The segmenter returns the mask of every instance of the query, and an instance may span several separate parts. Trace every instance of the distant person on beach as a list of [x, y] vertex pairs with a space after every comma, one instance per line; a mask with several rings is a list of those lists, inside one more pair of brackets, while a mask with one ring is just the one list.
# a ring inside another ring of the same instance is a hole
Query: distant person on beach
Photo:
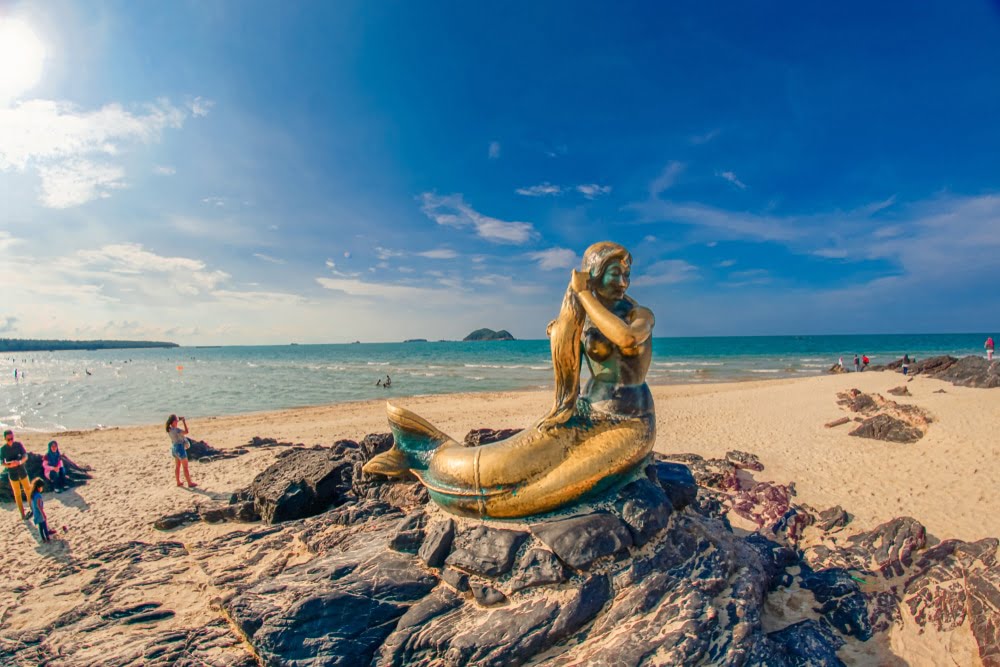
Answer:
[[377, 381], [376, 386], [382, 386], [382, 380], [380, 377]]
[[854, 362], [855, 372], [860, 372], [860, 365], [859, 358], [857, 354], [855, 354], [854, 358]]
[[863, 370], [867, 368], [870, 362], [870, 359], [866, 356], [868, 355], [862, 355], [862, 358]]
[[14, 498], [20, 512], [22, 520], [31, 517], [30, 509], [26, 516], [22, 499], [22, 492], [25, 498], [30, 504], [31, 494], [31, 488], [25, 465], [28, 459], [26, 451], [21, 443], [14, 441], [14, 436], [12, 430], [5, 430], [4, 435], [5, 444], [0, 449], [0, 459], [7, 471], [8, 478], [12, 489]]
[[844, 369], [844, 364], [842, 355], [841, 357], [840, 355], [838, 363], [841, 369]]
[[31, 507], [33, 520], [38, 529], [41, 538], [43, 542], [49, 542], [50, 538], [49, 529], [47, 525], [47, 516], [44, 510], [44, 505], [42, 497], [42, 493], [44, 489], [44, 481], [39, 478], [35, 478], [31, 485]]
[[[175, 477], [177, 486], [182, 487], [180, 473], [182, 468], [189, 488], [196, 488], [197, 484], [193, 483], [189, 472], [187, 451], [188, 445], [187, 436], [189, 429], [185, 418], [171, 414], [166, 423], [166, 431], [172, 443], [172, 452], [175, 462]], [[178, 426], [178, 422], [183, 423], [183, 430]]]
[[987, 355], [987, 360], [992, 362], [994, 351], [994, 342], [992, 337], [988, 337], [984, 345]]
[[387, 374], [385, 382], [383, 386], [387, 388], [391, 386], [391, 379], [389, 375]]
[[910, 359], [906, 353], [902, 360], [902, 372], [904, 375], [908, 375], [908, 371], [910, 363]]
[[60, 493], [68, 487], [66, 469], [57, 441], [53, 440], [48, 443], [48, 449], [42, 458], [43, 474], [50, 486], [56, 493]]

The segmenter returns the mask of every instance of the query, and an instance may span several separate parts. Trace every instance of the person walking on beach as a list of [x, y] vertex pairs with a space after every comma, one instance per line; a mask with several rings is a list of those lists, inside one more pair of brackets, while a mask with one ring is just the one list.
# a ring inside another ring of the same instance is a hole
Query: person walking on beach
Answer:
[[[187, 449], [188, 444], [186, 436], [190, 431], [184, 417], [179, 418], [171, 413], [166, 423], [166, 431], [172, 443], [172, 452], [175, 462], [175, 478], [177, 487], [182, 487], [180, 473], [182, 468], [189, 488], [196, 488], [197, 484], [193, 483], [189, 471]], [[183, 430], [178, 426], [178, 422], [183, 423]]]
[[857, 354], [855, 354], [854, 358], [854, 362], [855, 372], [860, 372], [860, 365], [859, 358]]
[[984, 345], [987, 355], [987, 360], [992, 362], [994, 351], [994, 342], [992, 337], [988, 337]]
[[908, 375], [908, 371], [910, 363], [910, 359], [906, 353], [902, 360], [902, 372], [904, 375]]
[[5, 430], [4, 435], [5, 444], [0, 449], [0, 459], [7, 471], [8, 478], [12, 489], [14, 498], [21, 515], [22, 520], [31, 517], [30, 508], [26, 516], [22, 499], [22, 492], [25, 498], [30, 504], [31, 490], [25, 465], [28, 459], [26, 451], [21, 443], [14, 441], [14, 436], [12, 430]]
[[53, 440], [48, 443], [48, 450], [42, 459], [43, 474], [51, 487], [56, 493], [60, 493], [68, 487], [66, 470], [57, 441]]
[[44, 505], [42, 497], [42, 493], [44, 489], [44, 483], [42, 479], [36, 477], [31, 484], [31, 505], [33, 521], [38, 529], [41, 538], [43, 542], [50, 542], [50, 533], [47, 524], [47, 516], [44, 510]]

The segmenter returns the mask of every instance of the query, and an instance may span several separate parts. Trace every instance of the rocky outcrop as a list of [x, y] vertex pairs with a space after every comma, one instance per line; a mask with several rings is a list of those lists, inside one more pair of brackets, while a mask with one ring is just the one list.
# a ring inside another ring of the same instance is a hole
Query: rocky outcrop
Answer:
[[510, 340], [516, 340], [508, 331], [504, 330], [495, 331], [487, 328], [481, 328], [472, 332], [463, 338], [463, 342], [468, 341]]
[[982, 357], [974, 356], [968, 356], [958, 360], [944, 369], [934, 374], [936, 378], [950, 382], [954, 385], [979, 388], [993, 388], [1000, 387], [1000, 360], [988, 361]]
[[[848, 435], [901, 443], [913, 443], [922, 438], [933, 419], [931, 415], [918, 406], [898, 403], [887, 399], [878, 394], [866, 394], [855, 388], [845, 392], [838, 393], [838, 404], [850, 411], [859, 413], [865, 417], [859, 419], [861, 423]], [[828, 426], [847, 422], [828, 422]], [[907, 390], [904, 395], [910, 395]]]
[[234, 503], [252, 501], [256, 512], [265, 523], [275, 523], [315, 515], [331, 506], [340, 504], [346, 500], [351, 491], [355, 466], [364, 462], [359, 444], [349, 440], [336, 442], [331, 448], [293, 449], [282, 452], [275, 463], [256, 476], [250, 486], [234, 495]]
[[[92, 467], [77, 464], [64, 454], [62, 458], [67, 475], [67, 487], [75, 487], [85, 484], [91, 477]], [[42, 456], [33, 452], [28, 452], [28, 460], [25, 464], [29, 479], [40, 478], [44, 480], [42, 462]], [[7, 502], [13, 502], [13, 493], [6, 474], [6, 469], [0, 473], [0, 501]], [[46, 481], [46, 491], [52, 490]]]

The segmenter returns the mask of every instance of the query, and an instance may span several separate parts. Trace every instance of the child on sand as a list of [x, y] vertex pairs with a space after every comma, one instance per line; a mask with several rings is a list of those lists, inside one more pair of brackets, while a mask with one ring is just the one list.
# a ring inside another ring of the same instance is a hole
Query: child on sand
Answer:
[[44, 482], [41, 478], [36, 478], [32, 481], [31, 490], [31, 500], [32, 518], [38, 529], [41, 538], [43, 542], [50, 542], [50, 537], [49, 529], [47, 525], [47, 516], [44, 509], [42, 494], [44, 487]]
[[[175, 462], [175, 477], [177, 486], [182, 487], [180, 472], [182, 468], [189, 488], [194, 488], [198, 485], [192, 482], [188, 467], [187, 442], [186, 436], [189, 432], [185, 417], [179, 417], [171, 413], [166, 423], [166, 431], [172, 443], [172, 452]], [[183, 423], [183, 430], [178, 426], [178, 422]]]

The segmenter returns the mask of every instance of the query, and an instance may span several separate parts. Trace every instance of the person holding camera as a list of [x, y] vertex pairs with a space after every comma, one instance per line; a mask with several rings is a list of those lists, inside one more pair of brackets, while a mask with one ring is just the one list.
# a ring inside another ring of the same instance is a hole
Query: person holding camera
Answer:
[[[166, 431], [172, 443], [172, 452], [175, 462], [175, 477], [177, 486], [182, 487], [180, 472], [182, 468], [189, 488], [196, 488], [197, 484], [193, 483], [189, 472], [187, 451], [188, 447], [187, 435], [189, 430], [185, 417], [179, 417], [171, 413], [166, 422]], [[178, 426], [179, 422], [183, 424], [183, 430]]]

